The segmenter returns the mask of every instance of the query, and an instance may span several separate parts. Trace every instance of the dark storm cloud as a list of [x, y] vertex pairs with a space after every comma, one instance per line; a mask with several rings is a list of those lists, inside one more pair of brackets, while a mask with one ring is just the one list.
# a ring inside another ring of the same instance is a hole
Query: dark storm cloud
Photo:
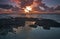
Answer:
[[[52, 7], [52, 6], [55, 7], [56, 5], [60, 5], [60, 0], [42, 0], [47, 6]], [[11, 3], [11, 0], [0, 0], [0, 4], [11, 4], [15, 5], [15, 3]], [[28, 1], [24, 0], [20, 0], [25, 2], [22, 3], [23, 6], [25, 6], [26, 4], [29, 5], [31, 4], [33, 0], [26, 0]]]
[[7, 2], [11, 0], [9, 0], [0, 0], [0, 2]]
[[52, 7], [57, 7], [55, 6], [60, 5], [60, 0], [43, 0], [43, 1], [47, 6]]
[[0, 4], [0, 8], [7, 9], [13, 8], [13, 6], [12, 5], [4, 4]]
[[0, 8], [7, 9], [13, 8], [12, 7], [12, 5], [10, 5], [11, 1], [9, 0], [0, 0]]
[[21, 4], [22, 7], [31, 5], [33, 2], [33, 0], [21, 0], [22, 3]]
[[54, 9], [56, 10], [60, 10], [60, 6], [58, 6]]
[[0, 2], [4, 2], [6, 0], [0, 0]]
[[12, 1], [9, 0], [0, 0], [0, 4], [8, 4]]

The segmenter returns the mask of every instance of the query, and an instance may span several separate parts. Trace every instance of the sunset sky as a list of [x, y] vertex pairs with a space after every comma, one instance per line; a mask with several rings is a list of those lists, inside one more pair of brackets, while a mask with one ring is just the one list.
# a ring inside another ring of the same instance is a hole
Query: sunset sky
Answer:
[[[46, 5], [50, 7], [54, 7], [58, 5], [60, 5], [60, 0], [42, 0]], [[10, 0], [0, 0], [0, 4], [14, 4], [10, 2], [12, 1]]]

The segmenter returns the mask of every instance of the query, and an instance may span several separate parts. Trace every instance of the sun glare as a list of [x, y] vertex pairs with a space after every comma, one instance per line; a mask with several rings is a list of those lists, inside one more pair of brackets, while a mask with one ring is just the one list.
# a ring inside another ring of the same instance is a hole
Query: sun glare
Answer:
[[30, 6], [29, 6], [25, 6], [27, 7], [23, 10], [27, 13], [28, 13], [33, 10], [32, 9]]

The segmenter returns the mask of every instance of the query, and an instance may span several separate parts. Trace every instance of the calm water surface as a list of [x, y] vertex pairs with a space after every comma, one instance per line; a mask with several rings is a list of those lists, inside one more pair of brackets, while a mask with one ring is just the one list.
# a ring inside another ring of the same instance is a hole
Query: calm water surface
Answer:
[[[32, 28], [28, 26], [26, 27], [27, 26], [23, 27], [18, 27], [18, 29], [16, 29], [14, 28], [13, 30], [17, 31], [15, 32], [16, 34], [9, 32], [8, 35], [4, 36], [0, 36], [1, 39], [60, 39], [60, 28], [56, 28], [52, 27], [51, 28], [50, 30], [46, 30], [42, 28], [44, 27], [39, 27], [39, 26], [36, 28]], [[52, 19], [58, 21], [56, 22], [60, 22], [60, 15], [58, 14], [59, 15], [55, 14], [48, 14], [50, 15], [46, 14], [46, 15], [43, 14], [39, 16], [39, 17], [47, 19]]]

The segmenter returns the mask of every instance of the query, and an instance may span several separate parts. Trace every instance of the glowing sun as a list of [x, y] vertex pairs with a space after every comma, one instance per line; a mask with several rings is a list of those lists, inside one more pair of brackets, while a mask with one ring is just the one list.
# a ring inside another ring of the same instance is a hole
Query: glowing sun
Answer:
[[27, 13], [30, 13], [28, 12], [32, 11], [32, 7], [30, 6], [25, 6], [27, 7], [23, 10]]

